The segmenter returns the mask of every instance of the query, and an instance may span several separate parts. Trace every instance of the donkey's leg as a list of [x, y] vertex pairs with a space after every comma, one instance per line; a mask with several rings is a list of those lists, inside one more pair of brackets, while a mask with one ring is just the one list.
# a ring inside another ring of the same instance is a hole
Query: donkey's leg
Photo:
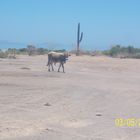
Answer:
[[50, 73], [50, 63], [48, 63], [48, 70]]
[[54, 71], [53, 64], [54, 63], [51, 63], [52, 71]]
[[62, 64], [61, 61], [58, 69], [58, 73], [60, 70], [60, 68]]
[[64, 63], [62, 63], [63, 73], [65, 73], [64, 68]]

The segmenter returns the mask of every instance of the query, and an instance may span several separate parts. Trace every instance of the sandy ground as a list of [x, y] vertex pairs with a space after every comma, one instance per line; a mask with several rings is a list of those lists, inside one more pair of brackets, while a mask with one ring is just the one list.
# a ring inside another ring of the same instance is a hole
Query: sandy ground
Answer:
[[66, 74], [55, 72], [48, 72], [45, 65], [47, 61], [47, 56], [18, 56], [16, 60], [10, 59], [0, 59], [0, 140], [140, 140], [140, 126], [130, 127], [126, 126], [120, 127], [115, 126], [114, 120], [117, 118], [140, 118], [140, 60], [132, 59], [120, 59], [101, 57], [79, 56], [80, 57], [71, 56], [65, 66]]

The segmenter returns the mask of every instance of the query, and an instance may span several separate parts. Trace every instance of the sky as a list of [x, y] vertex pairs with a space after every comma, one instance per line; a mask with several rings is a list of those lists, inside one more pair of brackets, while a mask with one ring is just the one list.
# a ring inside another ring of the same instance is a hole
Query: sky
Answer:
[[81, 44], [81, 48], [89, 50], [107, 49], [114, 45], [119, 44], [123, 46], [133, 45], [135, 47], [140, 47], [140, 42], [139, 38], [140, 32], [140, 0], [0, 0], [0, 49], [4, 46], [3, 44], [8, 42], [9, 45], [12, 41], [13, 44], [19, 43], [20, 44], [33, 44], [35, 45], [44, 44], [45, 47], [54, 47], [61, 46], [66, 49], [73, 49], [76, 47], [77, 33], [77, 25], [80, 21], [81, 27], [81, 31], [84, 35]]

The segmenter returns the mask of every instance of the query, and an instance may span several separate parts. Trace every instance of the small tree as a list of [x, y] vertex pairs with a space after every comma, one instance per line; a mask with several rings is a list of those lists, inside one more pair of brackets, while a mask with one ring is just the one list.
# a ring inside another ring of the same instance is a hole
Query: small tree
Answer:
[[30, 56], [34, 54], [36, 50], [36, 47], [32, 45], [28, 45], [27, 47], [28, 55]]

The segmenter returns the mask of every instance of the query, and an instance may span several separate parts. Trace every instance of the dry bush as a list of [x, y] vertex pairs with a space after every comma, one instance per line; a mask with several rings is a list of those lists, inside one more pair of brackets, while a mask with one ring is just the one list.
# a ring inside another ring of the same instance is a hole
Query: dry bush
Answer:
[[4, 52], [0, 51], [0, 58], [7, 58], [8, 57], [8, 53], [6, 52]]

